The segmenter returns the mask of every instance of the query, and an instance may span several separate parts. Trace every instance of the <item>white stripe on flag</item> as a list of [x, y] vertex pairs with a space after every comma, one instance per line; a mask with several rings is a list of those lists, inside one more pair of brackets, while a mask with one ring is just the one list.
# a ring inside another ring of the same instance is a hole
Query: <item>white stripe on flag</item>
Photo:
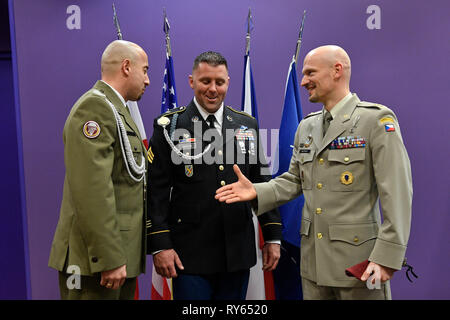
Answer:
[[[249, 281], [246, 298], [248, 300], [266, 300], [265, 289], [264, 274], [262, 268], [263, 265], [262, 260], [262, 252], [259, 245], [259, 223], [257, 218], [252, 209], [252, 218], [254, 227], [255, 235], [255, 239], [257, 260], [256, 265], [251, 268], [250, 273]], [[250, 66], [250, 56], [247, 56], [246, 66], [245, 71], [245, 81], [244, 88], [245, 92], [244, 101], [244, 109], [243, 111], [253, 116], [252, 111], [251, 81]]]
[[250, 67], [250, 56], [248, 56], [247, 59], [246, 67], [245, 72], [245, 92], [244, 105], [244, 109], [243, 111], [251, 115], [252, 115], [251, 95], [251, 86]]
[[171, 300], [172, 298], [172, 279], [168, 279], [163, 277], [156, 273], [156, 271], [154, 265], [152, 267], [152, 292], [152, 300]]
[[262, 260], [262, 252], [259, 246], [260, 241], [259, 240], [259, 225], [258, 220], [255, 214], [252, 214], [253, 221], [255, 233], [256, 251], [257, 257], [257, 261], [255, 266], [250, 269], [250, 275], [248, 287], [247, 291], [246, 300], [266, 300], [265, 289], [264, 274], [262, 269], [263, 265]]
[[147, 139], [144, 126], [143, 123], [139, 109], [136, 101], [128, 101], [127, 104], [130, 111], [130, 113], [133, 119], [139, 130], [142, 139], [145, 140]]

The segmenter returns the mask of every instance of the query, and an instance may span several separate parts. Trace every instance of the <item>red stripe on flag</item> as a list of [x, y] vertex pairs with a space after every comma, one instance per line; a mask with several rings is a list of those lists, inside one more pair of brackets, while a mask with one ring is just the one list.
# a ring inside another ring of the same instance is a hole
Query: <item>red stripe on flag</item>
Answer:
[[163, 298], [157, 291], [152, 284], [151, 291], [151, 300], [163, 300]]
[[136, 276], [136, 286], [134, 300], [139, 300], [139, 288], [138, 283], [138, 279]]
[[152, 284], [151, 293], [151, 300], [172, 300], [172, 296], [166, 280], [167, 279], [163, 279], [163, 296], [160, 295], [153, 285]]

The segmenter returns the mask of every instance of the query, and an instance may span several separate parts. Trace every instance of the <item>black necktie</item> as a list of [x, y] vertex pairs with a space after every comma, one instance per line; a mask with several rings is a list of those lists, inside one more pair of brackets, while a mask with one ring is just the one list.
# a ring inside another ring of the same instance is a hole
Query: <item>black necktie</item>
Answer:
[[327, 111], [326, 112], [324, 117], [323, 128], [323, 135], [324, 137], [329, 127], [330, 123], [333, 119], [331, 113]]
[[[216, 141], [217, 141], [218, 137], [216, 136], [220, 133], [219, 132], [215, 126], [214, 124], [216, 120], [216, 119], [214, 115], [210, 114], [207, 118], [206, 120], [209, 126], [209, 130], [214, 130], [212, 137], [215, 137], [213, 138], [212, 138], [211, 142]], [[215, 152], [214, 147], [213, 150], [211, 152], [211, 156], [214, 157], [215, 157]]]
[[213, 129], [217, 130], [214, 124], [216, 120], [215, 116], [213, 115], [209, 115], [206, 120], [209, 125], [210, 130], [211, 129]]

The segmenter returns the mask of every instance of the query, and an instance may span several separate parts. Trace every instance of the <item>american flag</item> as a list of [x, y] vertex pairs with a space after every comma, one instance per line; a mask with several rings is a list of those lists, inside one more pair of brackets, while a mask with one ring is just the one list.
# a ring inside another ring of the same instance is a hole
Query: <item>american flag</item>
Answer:
[[[162, 93], [161, 113], [165, 113], [169, 110], [178, 106], [177, 99], [174, 75], [173, 60], [171, 54], [169, 32], [170, 26], [164, 10], [164, 22], [163, 29], [166, 35], [166, 57]], [[154, 265], [152, 267], [152, 277], [151, 300], [173, 300], [172, 287], [172, 279], [165, 278], [156, 273]]]
[[170, 109], [178, 107], [177, 99], [175, 81], [174, 76], [173, 65], [173, 61], [172, 56], [166, 55], [166, 60], [164, 72], [164, 76], [162, 92], [162, 96], [161, 113], [164, 113]]

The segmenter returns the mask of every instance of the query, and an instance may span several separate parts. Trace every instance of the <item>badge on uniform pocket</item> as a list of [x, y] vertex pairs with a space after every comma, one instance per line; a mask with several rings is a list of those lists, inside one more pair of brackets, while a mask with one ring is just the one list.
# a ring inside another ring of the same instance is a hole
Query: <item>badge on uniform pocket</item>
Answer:
[[185, 165], [185, 173], [187, 177], [192, 177], [193, 175], [193, 165], [191, 164], [189, 165]]
[[341, 183], [345, 185], [349, 185], [353, 183], [354, 177], [352, 173], [348, 171], [346, 171], [342, 173], [340, 179]]

